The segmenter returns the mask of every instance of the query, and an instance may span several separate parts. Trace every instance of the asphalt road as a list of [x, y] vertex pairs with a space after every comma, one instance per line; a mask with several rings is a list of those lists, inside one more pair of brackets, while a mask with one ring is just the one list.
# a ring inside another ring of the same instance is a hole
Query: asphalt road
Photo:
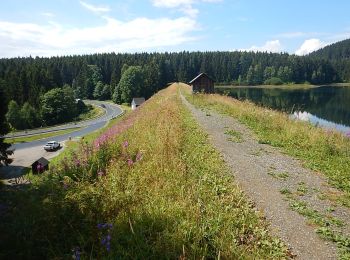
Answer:
[[118, 106], [115, 104], [107, 102], [102, 101], [90, 100], [85, 100], [83, 101], [87, 104], [91, 104], [99, 106], [102, 104], [104, 104], [106, 113], [102, 116], [94, 119], [77, 122], [73, 122], [65, 124], [50, 127], [44, 128], [36, 128], [38, 129], [20, 131], [6, 135], [5, 137], [8, 138], [17, 137], [21, 137], [39, 134], [41, 133], [45, 133], [74, 128], [90, 126], [101, 122], [105, 122], [111, 119], [112, 118], [117, 116], [122, 113], [122, 109]]
[[[54, 157], [64, 149], [65, 145], [65, 141], [71, 138], [81, 137], [87, 134], [95, 131], [103, 127], [109, 120], [122, 114], [123, 110], [118, 106], [112, 103], [97, 101], [87, 101], [92, 102], [96, 105], [104, 104], [106, 112], [102, 117], [75, 124], [62, 125], [47, 129], [38, 129], [25, 133], [28, 135], [32, 135], [35, 133], [43, 133], [79, 127], [83, 127], [80, 129], [70, 133], [47, 138], [30, 142], [14, 144], [12, 147], [15, 151], [13, 156], [10, 157], [14, 159], [12, 164], [8, 166], [0, 167], [0, 180], [1, 180], [10, 185], [14, 185], [19, 177], [23, 174], [23, 169], [30, 166], [33, 162], [41, 157], [48, 159], [50, 159]], [[43, 149], [44, 144], [52, 140], [61, 142], [62, 148], [53, 152], [48, 152]]]
[[[89, 120], [74, 124], [75, 123], [71, 123], [64, 125], [59, 126], [46, 129], [37, 129], [27, 132], [26, 135], [31, 135], [41, 133], [53, 132], [53, 131], [69, 129], [78, 127], [82, 127], [82, 129], [70, 133], [57, 136], [34, 141], [30, 142], [13, 144], [12, 148], [16, 149], [15, 151], [19, 150], [38, 146], [42, 146], [46, 143], [51, 140], [56, 140], [54, 141], [62, 142], [69, 139], [69, 137], [74, 138], [83, 136], [89, 133], [99, 129], [103, 127], [109, 120], [123, 113], [123, 110], [118, 106], [114, 104], [106, 102], [98, 101], [86, 101], [86, 103], [92, 103], [96, 105], [104, 104], [106, 112], [103, 116], [95, 119]], [[21, 136], [25, 136], [23, 132]]]

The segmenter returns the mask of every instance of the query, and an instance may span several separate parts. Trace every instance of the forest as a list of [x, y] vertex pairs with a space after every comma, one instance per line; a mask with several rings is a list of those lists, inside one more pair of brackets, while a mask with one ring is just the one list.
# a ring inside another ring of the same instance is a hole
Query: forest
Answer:
[[310, 54], [309, 57], [313, 58], [324, 59], [329, 61], [338, 74], [340, 78], [346, 81], [350, 81], [350, 39], [347, 39], [327, 46]]
[[[167, 83], [177, 81], [188, 82], [200, 72], [205, 72], [216, 80], [216, 84], [254, 85], [265, 84], [302, 83], [323, 84], [342, 81], [350, 79], [350, 72], [347, 65], [347, 70], [321, 55], [298, 56], [285, 53], [247, 52], [236, 52], [187, 52], [171, 53], [101, 54], [44, 58], [36, 57], [0, 59], [0, 87], [5, 95], [4, 101], [7, 107], [15, 107], [19, 110], [23, 110], [23, 114], [27, 114], [35, 108], [42, 113], [45, 101], [45, 94], [51, 90], [65, 87], [65, 93], [73, 93], [72, 98], [89, 99], [112, 100], [117, 103], [129, 103], [133, 97], [138, 96], [150, 97], [161, 87], [165, 87]], [[44, 120], [44, 125], [53, 123]]]
[[[153, 83], [163, 86], [166, 82], [179, 81], [188, 82], [200, 72], [205, 72], [215, 79], [217, 83], [231, 84], [235, 82], [243, 84], [260, 84], [273, 77], [278, 77], [284, 82], [302, 83], [307, 82], [319, 84], [328, 83], [341, 80], [329, 61], [286, 54], [243, 52], [181, 52], [177, 53], [99, 54], [80, 56], [72, 56], [45, 58], [36, 57], [5, 59], [0, 59], [0, 84], [7, 95], [7, 100], [15, 100], [20, 106], [28, 101], [32, 106], [38, 106], [41, 95], [54, 88], [61, 87], [66, 84], [71, 85], [79, 98], [93, 98], [94, 90], [98, 82], [109, 85], [112, 93], [120, 81], [122, 72], [126, 70], [126, 66], [140, 66], [145, 70], [145, 74], [156, 76]], [[150, 96], [157, 88], [153, 86], [144, 86], [144, 96]]]

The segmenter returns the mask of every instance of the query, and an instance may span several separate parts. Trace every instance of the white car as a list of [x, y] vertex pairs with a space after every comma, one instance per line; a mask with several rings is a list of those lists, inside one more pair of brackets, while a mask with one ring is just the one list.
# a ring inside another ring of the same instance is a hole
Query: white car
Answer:
[[51, 141], [47, 143], [44, 147], [45, 150], [48, 151], [52, 151], [57, 149], [60, 148], [60, 143], [56, 141]]

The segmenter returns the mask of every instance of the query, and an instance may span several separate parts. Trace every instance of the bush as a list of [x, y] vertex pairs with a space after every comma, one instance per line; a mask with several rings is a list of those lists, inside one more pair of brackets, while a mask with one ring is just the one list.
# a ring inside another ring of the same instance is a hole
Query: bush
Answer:
[[282, 85], [283, 83], [283, 82], [280, 78], [276, 77], [272, 77], [272, 78], [265, 80], [264, 83], [266, 85]]

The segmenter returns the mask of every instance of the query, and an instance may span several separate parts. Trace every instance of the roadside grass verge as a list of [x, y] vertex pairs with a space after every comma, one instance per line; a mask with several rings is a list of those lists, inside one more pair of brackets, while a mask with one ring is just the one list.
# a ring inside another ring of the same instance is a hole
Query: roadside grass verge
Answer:
[[0, 244], [0, 258], [73, 258], [122, 259], [199, 259], [203, 258], [246, 259], [287, 259], [287, 249], [279, 240], [270, 236], [262, 219], [235, 184], [218, 152], [208, 143], [207, 136], [200, 129], [188, 110], [183, 105], [174, 85], [160, 92], [134, 111], [90, 142], [82, 142], [78, 149], [65, 158], [46, 174], [42, 175], [42, 180], [28, 189], [9, 192], [4, 203], [6, 210], [0, 222], [3, 240]]
[[217, 95], [205, 95], [201, 94], [191, 95], [188, 86], [183, 84], [183, 89], [187, 94], [188, 101], [198, 107], [208, 109], [213, 109], [217, 112], [231, 116], [237, 119], [242, 123], [248, 126], [256, 135], [259, 142], [281, 148], [282, 151], [301, 160], [305, 166], [315, 171], [323, 173], [328, 177], [330, 184], [346, 193], [341, 195], [336, 199], [344, 205], [350, 207], [350, 138], [334, 131], [326, 131], [323, 129], [315, 127], [308, 123], [290, 119], [288, 114], [261, 107], [247, 101], [239, 101], [229, 97]]
[[17, 143], [21, 143], [34, 141], [50, 137], [54, 137], [60, 135], [62, 135], [74, 132], [79, 130], [83, 128], [80, 127], [76, 127], [78, 128], [73, 128], [65, 130], [61, 130], [47, 133], [43, 133], [29, 136], [23, 137], [11, 138], [7, 138], [6, 137], [5, 142], [13, 144]]
[[100, 117], [101, 116], [105, 113], [105, 110], [100, 107], [95, 105], [91, 105], [91, 109], [90, 109], [83, 113], [78, 116], [75, 121], [84, 121], [89, 120]]

